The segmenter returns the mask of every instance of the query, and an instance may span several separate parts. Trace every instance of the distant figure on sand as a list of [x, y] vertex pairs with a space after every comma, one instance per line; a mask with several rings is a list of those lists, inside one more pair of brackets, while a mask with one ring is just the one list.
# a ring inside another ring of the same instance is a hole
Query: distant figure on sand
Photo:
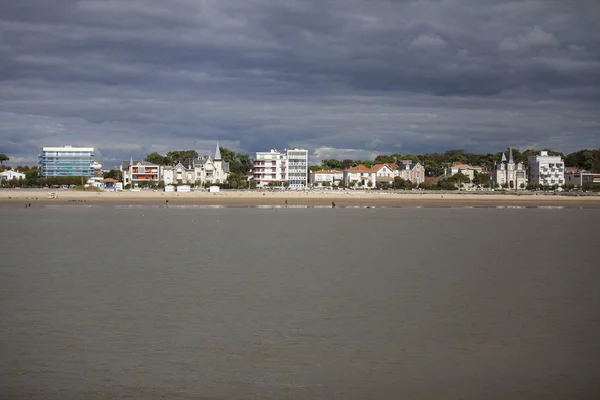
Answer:
[[332, 202], [332, 208], [335, 208], [336, 206], [335, 202]]
[[285, 200], [285, 205], [287, 209], [288, 202], [289, 201]]

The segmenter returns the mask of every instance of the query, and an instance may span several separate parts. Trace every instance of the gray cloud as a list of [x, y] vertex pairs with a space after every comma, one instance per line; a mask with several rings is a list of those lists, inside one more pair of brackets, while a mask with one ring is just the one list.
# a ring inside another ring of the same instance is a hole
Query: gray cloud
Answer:
[[393, 152], [422, 153], [461, 147], [471, 151], [498, 151], [509, 145], [520, 147], [552, 147], [565, 152], [600, 146], [600, 27], [600, 7], [593, 1], [444, 1], [322, 0], [316, 1], [256, 0], [171, 1], [34, 0], [0, 3], [0, 150], [16, 161], [32, 163], [41, 145], [93, 145], [107, 166], [154, 151], [184, 148], [211, 149], [217, 140], [228, 147], [250, 152], [293, 146], [307, 147], [316, 158]]

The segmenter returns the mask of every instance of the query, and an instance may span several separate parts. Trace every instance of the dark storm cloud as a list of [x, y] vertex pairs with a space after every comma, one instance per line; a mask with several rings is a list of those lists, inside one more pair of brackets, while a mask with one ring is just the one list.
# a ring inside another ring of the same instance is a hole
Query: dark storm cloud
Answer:
[[564, 151], [600, 146], [600, 27], [600, 7], [593, 1], [426, 1], [326, 0], [297, 2], [289, 0], [74, 1], [30, 1], [0, 3], [0, 152], [8, 153], [14, 161], [32, 162], [41, 145], [94, 145], [107, 165], [152, 151], [186, 148], [211, 149], [217, 140], [225, 146], [248, 152], [293, 146], [308, 147], [317, 158], [351, 156], [361, 158], [385, 152], [422, 153], [460, 147], [473, 151], [498, 151], [509, 145], [520, 147], [551, 147]]

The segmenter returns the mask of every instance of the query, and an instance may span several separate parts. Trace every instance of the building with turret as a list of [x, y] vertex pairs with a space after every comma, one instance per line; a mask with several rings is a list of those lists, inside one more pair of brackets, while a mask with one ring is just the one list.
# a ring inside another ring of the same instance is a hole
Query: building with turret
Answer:
[[223, 161], [218, 142], [217, 144], [214, 156], [200, 156], [195, 160], [193, 162], [194, 178], [197, 185], [213, 184], [221, 184], [226, 182], [230, 173], [230, 166], [228, 162]]
[[499, 161], [495, 165], [490, 174], [493, 186], [496, 187], [503, 187], [512, 190], [518, 190], [525, 189], [527, 185], [527, 175], [525, 167], [522, 162], [515, 162], [513, 156], [512, 148], [510, 148], [508, 158], [507, 160], [505, 152], [502, 153]]

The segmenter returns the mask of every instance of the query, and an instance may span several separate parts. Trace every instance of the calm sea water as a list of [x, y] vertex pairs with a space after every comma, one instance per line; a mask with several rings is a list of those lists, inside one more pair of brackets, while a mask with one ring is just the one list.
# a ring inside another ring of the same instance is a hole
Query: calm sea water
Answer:
[[0, 399], [535, 399], [592, 399], [600, 397], [600, 274], [598, 252], [599, 210], [577, 209], [296, 209], [124, 208], [75, 206], [38, 208], [0, 208], [3, 235], [0, 247]]

